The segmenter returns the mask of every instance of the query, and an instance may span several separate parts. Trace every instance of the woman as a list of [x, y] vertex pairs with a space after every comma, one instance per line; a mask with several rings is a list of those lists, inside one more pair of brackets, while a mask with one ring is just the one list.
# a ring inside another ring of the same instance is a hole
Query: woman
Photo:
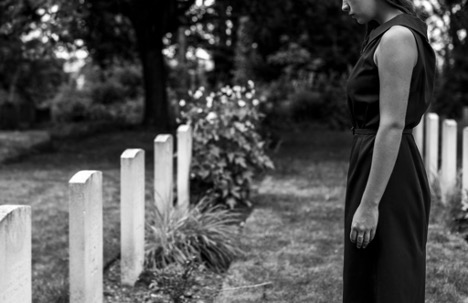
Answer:
[[345, 244], [343, 277], [344, 283], [343, 303], [423, 303], [425, 295], [425, 253], [430, 203], [430, 190], [424, 166], [412, 134], [412, 128], [418, 124], [430, 104], [433, 88], [435, 68], [435, 56], [427, 37], [427, 25], [416, 16], [413, 3], [407, 0], [343, 0], [342, 9], [354, 18], [358, 23], [367, 25], [367, 32], [360, 57], [348, 80], [348, 104], [351, 113], [354, 135], [348, 174], [345, 211]]

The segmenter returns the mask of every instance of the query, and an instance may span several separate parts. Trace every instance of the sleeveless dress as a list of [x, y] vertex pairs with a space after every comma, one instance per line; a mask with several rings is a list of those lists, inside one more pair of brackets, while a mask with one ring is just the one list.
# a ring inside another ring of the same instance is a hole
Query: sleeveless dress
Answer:
[[[435, 70], [435, 54], [428, 41], [426, 24], [419, 19], [407, 14], [401, 14], [375, 28], [369, 35], [359, 59], [350, 75], [347, 85], [348, 104], [351, 115], [354, 135], [350, 157], [345, 204], [345, 241], [343, 279], [343, 303], [425, 303], [426, 246], [431, 195], [424, 164], [410, 130], [420, 122], [430, 103], [433, 90]], [[364, 249], [357, 249], [349, 238], [353, 216], [360, 203], [370, 172], [375, 136], [379, 123], [379, 82], [378, 69], [372, 58], [383, 34], [394, 25], [400, 25], [410, 29], [415, 38], [418, 50], [418, 59], [412, 75], [405, 126], [397, 159], [379, 206], [379, 220], [374, 240]]]

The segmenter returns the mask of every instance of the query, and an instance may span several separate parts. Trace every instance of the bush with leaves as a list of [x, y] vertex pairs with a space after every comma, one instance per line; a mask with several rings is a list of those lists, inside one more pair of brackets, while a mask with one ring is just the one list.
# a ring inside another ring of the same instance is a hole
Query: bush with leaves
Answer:
[[267, 101], [265, 107], [269, 109], [267, 115], [268, 126], [277, 127], [282, 126], [288, 127], [294, 123], [316, 123], [328, 128], [338, 130], [343, 130], [349, 128], [351, 124], [349, 113], [346, 101], [346, 93], [345, 86], [347, 78], [347, 74], [329, 73], [331, 74], [315, 73], [313, 72], [295, 79], [291, 78], [283, 77], [273, 82], [261, 86], [261, 97]]
[[242, 253], [238, 245], [239, 232], [238, 228], [239, 218], [238, 214], [226, 209], [221, 205], [214, 204], [211, 197], [207, 196], [187, 212], [181, 212], [176, 209], [167, 215], [162, 215], [154, 205], [147, 221], [147, 237], [145, 253], [145, 267], [150, 270], [155, 270], [164, 268], [171, 264], [178, 264], [182, 266], [192, 261], [199, 264], [204, 264], [207, 268], [217, 272], [221, 272], [227, 269], [234, 258]]
[[248, 87], [224, 87], [216, 92], [208, 92], [201, 88], [193, 94], [189, 102], [181, 101], [180, 117], [179, 122], [192, 125], [193, 131], [193, 157], [191, 171], [192, 182], [209, 190], [206, 194], [214, 196], [218, 203], [226, 204], [231, 209], [241, 205], [250, 206], [249, 195], [254, 173], [261, 170], [273, 169], [274, 165], [265, 152], [265, 142], [259, 133], [259, 128], [262, 116], [258, 109], [260, 102], [255, 97], [254, 83], [250, 81]]
[[51, 100], [53, 121], [66, 122], [91, 121], [101, 120], [131, 122], [137, 122], [142, 117], [143, 107], [143, 91], [141, 81], [141, 76], [138, 68], [130, 64], [115, 65], [106, 69], [102, 69], [91, 63], [87, 63], [80, 72], [79, 78], [85, 79], [82, 87], [73, 81], [61, 87], [55, 97]]
[[346, 92], [346, 83], [348, 75], [342, 74], [332, 73], [328, 75], [322, 74], [318, 75], [314, 85], [314, 90], [321, 95], [323, 106], [321, 119], [319, 119], [320, 123], [330, 128], [330, 129], [341, 130], [349, 129], [351, 125], [350, 115], [347, 103]]

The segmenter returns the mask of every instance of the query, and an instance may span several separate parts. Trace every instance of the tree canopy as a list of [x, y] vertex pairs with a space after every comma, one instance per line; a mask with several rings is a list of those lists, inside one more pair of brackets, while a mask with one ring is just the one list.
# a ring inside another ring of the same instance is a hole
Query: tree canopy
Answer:
[[[358, 57], [363, 31], [362, 27], [350, 21], [341, 10], [339, 0], [298, 0], [294, 1], [280, 0], [263, 1], [257, 0], [217, 0], [213, 1], [191, 0], [155, 1], [147, 0], [121, 0], [117, 1], [95, 0], [68, 1], [62, 0], [36, 0], [22, 1], [4, 0], [0, 4], [0, 95], [9, 100], [19, 93], [24, 100], [33, 99], [31, 94], [42, 95], [39, 99], [49, 98], [48, 94], [30, 88], [51, 87], [50, 94], [63, 78], [60, 68], [62, 62], [56, 56], [57, 50], [75, 50], [81, 48], [87, 51], [94, 62], [104, 67], [120, 62], [139, 62], [142, 67], [145, 92], [145, 124], [155, 126], [161, 129], [170, 129], [174, 122], [167, 96], [168, 74], [172, 71], [172, 84], [186, 91], [188, 72], [197, 68], [196, 62], [187, 63], [187, 50], [201, 48], [211, 55], [215, 68], [207, 73], [207, 83], [212, 86], [245, 81], [250, 79], [266, 83], [280, 79], [291, 81], [319, 74], [330, 75], [345, 74]], [[468, 94], [465, 83], [468, 79], [468, 67], [466, 35], [468, 15], [465, 0], [435, 0], [427, 3], [432, 3], [432, 13], [447, 23], [447, 44], [441, 51], [445, 61], [441, 91], [455, 91], [456, 107], [464, 103]], [[173, 49], [172, 59], [162, 54], [169, 49]], [[31, 69], [44, 76], [32, 77]], [[168, 59], [177, 63], [168, 67]]]

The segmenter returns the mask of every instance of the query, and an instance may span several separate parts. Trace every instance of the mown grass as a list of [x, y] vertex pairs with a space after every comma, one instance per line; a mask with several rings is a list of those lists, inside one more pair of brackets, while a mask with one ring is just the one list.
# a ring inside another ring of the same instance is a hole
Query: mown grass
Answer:
[[[277, 153], [273, 154], [277, 170], [265, 178], [259, 187], [256, 196], [252, 198], [257, 206], [246, 224], [242, 246], [247, 253], [243, 258], [232, 265], [224, 284], [224, 289], [213, 302], [341, 302], [342, 240], [343, 208], [348, 155], [351, 137], [349, 133], [340, 133], [324, 131], [301, 131], [284, 134], [285, 139]], [[105, 261], [111, 261], [119, 251], [119, 157], [125, 148], [140, 147], [146, 150], [146, 161], [147, 201], [151, 201], [152, 163], [152, 144], [155, 133], [123, 131], [104, 134], [83, 140], [60, 141], [53, 152], [34, 155], [0, 167], [0, 189], [2, 193], [1, 204], [26, 204], [32, 206], [33, 232], [33, 291], [34, 303], [68, 302], [68, 205], [67, 182], [78, 170], [95, 169], [103, 171], [104, 187], [104, 239]], [[457, 235], [449, 233], [446, 224], [445, 208], [433, 201], [428, 247], [426, 302], [435, 303], [468, 302], [468, 245]], [[111, 278], [111, 287], [119, 287], [117, 271]], [[213, 293], [213, 279], [201, 285], [212, 285], [206, 289]], [[129, 302], [120, 297], [111, 302]], [[132, 288], [126, 290], [131, 298]], [[221, 281], [221, 276], [213, 278]]]
[[[283, 134], [284, 141], [278, 153], [273, 155], [277, 170], [260, 184], [257, 195], [253, 200], [257, 202], [256, 208], [246, 223], [242, 245], [248, 253], [243, 259], [232, 264], [230, 271], [224, 282], [223, 290], [215, 301], [219, 303], [250, 302], [306, 302], [316, 303], [342, 302], [342, 293], [343, 217], [346, 175], [351, 137], [350, 133], [336, 133], [324, 131], [310, 131], [296, 134]], [[434, 199], [432, 209], [429, 236], [427, 247], [427, 276], [426, 303], [468, 303], [468, 244], [458, 235], [450, 233], [447, 224], [447, 209]]]
[[153, 177], [152, 172], [153, 165], [152, 146], [155, 134], [150, 132], [122, 131], [118, 131], [78, 140], [65, 140], [54, 142], [54, 150], [39, 154], [33, 155], [12, 163], [2, 165], [0, 169], [0, 190], [2, 194], [1, 204], [17, 204], [32, 205], [32, 247], [33, 303], [68, 302], [68, 219], [68, 181], [77, 171], [87, 169], [103, 171], [104, 225], [104, 260], [106, 264], [118, 255], [120, 248], [120, 155], [127, 148], [144, 148], [146, 152], [146, 165], [147, 201], [150, 201]]

